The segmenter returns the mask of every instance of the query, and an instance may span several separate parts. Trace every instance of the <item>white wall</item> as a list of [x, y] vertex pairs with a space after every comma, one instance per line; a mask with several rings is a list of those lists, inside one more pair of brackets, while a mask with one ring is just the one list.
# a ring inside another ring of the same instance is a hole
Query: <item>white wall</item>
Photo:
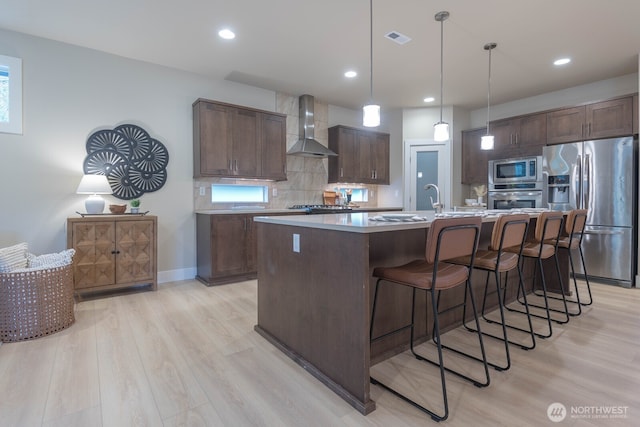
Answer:
[[[31, 252], [38, 253], [60, 251], [66, 247], [65, 220], [77, 211], [83, 211], [86, 196], [74, 194], [81, 177], [87, 137], [98, 128], [111, 128], [125, 122], [138, 124], [166, 146], [169, 152], [168, 179], [163, 189], [142, 196], [142, 209], [158, 216], [158, 264], [160, 281], [193, 277], [195, 270], [195, 224], [193, 203], [192, 116], [191, 104], [198, 96], [268, 110], [275, 111], [275, 92], [221, 80], [212, 80], [200, 76], [18, 33], [0, 30], [0, 54], [23, 58], [23, 109], [24, 131], [22, 135], [0, 134], [0, 201], [0, 247], [23, 241], [28, 242]], [[110, 195], [106, 203], [124, 203]]]

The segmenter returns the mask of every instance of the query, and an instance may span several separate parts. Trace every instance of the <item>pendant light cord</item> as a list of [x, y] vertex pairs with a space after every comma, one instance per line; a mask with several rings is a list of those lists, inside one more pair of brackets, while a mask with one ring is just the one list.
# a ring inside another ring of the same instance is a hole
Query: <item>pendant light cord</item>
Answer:
[[440, 71], [440, 122], [444, 121], [443, 120], [443, 29], [444, 19], [440, 20], [441, 26], [441, 51], [440, 66], [441, 64]]
[[488, 75], [487, 94], [487, 128], [486, 135], [489, 136], [490, 134], [490, 104], [491, 82], [491, 60], [492, 50], [498, 45], [494, 42], [485, 44], [484, 49], [489, 51]]
[[486, 135], [490, 134], [489, 126], [490, 128], [490, 99], [491, 77], [491, 53], [492, 49], [491, 47], [487, 50], [489, 50], [489, 57], [488, 78], [487, 103], [487, 131]]
[[370, 0], [370, 103], [373, 104], [373, 0]]

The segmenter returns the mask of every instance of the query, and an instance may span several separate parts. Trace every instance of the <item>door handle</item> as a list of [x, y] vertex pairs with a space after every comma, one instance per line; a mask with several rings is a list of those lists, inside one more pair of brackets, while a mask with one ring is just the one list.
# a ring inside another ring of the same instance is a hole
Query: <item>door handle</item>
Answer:
[[572, 173], [571, 179], [572, 189], [575, 195], [575, 206], [578, 210], [582, 207], [581, 203], [582, 179], [582, 156], [578, 154]]
[[596, 235], [617, 235], [624, 234], [624, 231], [620, 230], [585, 230], [584, 229], [583, 234]]
[[590, 199], [589, 201], [590, 181], [590, 169], [591, 171], [590, 162], [590, 155], [585, 153], [585, 163], [584, 167], [585, 171], [585, 179], [583, 185], [583, 197], [584, 203], [583, 208], [588, 210]]

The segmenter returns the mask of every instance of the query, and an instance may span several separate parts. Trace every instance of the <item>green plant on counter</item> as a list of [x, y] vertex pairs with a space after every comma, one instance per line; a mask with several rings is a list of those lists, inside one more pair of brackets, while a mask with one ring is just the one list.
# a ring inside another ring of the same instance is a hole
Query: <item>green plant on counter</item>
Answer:
[[130, 203], [131, 207], [135, 208], [139, 208], [140, 204], [140, 200], [138, 199], [132, 199]]

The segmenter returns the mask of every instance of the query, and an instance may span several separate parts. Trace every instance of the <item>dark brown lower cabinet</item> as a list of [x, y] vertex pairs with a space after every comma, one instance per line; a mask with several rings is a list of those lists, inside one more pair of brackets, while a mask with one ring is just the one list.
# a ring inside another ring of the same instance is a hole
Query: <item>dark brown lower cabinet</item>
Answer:
[[257, 278], [257, 246], [256, 229], [253, 220], [254, 216], [275, 216], [300, 214], [300, 212], [278, 212], [276, 213], [198, 214], [196, 221], [197, 233], [196, 237], [197, 247], [197, 274], [196, 278], [208, 286], [224, 284]]

